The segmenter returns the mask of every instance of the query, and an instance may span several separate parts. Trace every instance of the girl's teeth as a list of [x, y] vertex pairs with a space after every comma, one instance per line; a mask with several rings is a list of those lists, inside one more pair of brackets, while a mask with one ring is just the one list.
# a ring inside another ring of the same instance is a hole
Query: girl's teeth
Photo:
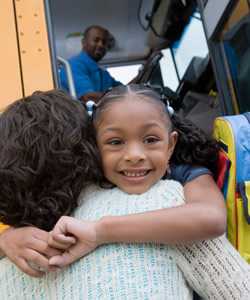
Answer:
[[124, 175], [130, 177], [138, 177], [146, 175], [146, 171], [136, 173], [132, 172], [128, 172], [124, 171]]

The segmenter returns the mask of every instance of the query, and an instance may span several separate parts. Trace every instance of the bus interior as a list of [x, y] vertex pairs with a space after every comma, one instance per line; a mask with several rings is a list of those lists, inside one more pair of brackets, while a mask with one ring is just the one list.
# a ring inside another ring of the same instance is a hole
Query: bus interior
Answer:
[[[103, 2], [97, 1], [75, 1], [74, 6], [67, 1], [56, 0], [50, 2], [50, 13], [52, 21], [56, 53], [56, 57], [67, 59], [81, 51], [81, 40], [84, 29], [93, 24], [98, 24], [109, 30], [113, 37], [113, 45], [101, 63], [115, 78], [126, 84], [136, 75], [139, 69], [145, 71], [138, 82], [149, 84], [166, 96], [176, 111], [183, 116], [190, 119], [204, 130], [211, 133], [213, 120], [217, 116], [222, 114], [217, 97], [217, 91], [201, 17], [196, 1], [154, 1], [150, 0], [124, 1], [107, 1]], [[204, 112], [207, 120], [204, 124]]]
[[[93, 24], [101, 25], [109, 30], [112, 36], [109, 52], [100, 63], [117, 79], [126, 84], [141, 70], [140, 82], [150, 84], [167, 98], [178, 114], [189, 119], [208, 133], [212, 132], [214, 117], [242, 113], [250, 109], [250, 101], [247, 96], [250, 88], [247, 83], [250, 73], [248, 54], [249, 50], [249, 0], [222, 0], [109, 0], [105, 1], [91, 0], [76, 0], [72, 1], [60, 0], [32, 1], [20, 0], [12, 1], [6, 0], [1, 2], [1, 25], [8, 29], [1, 33], [2, 39], [6, 41], [2, 50], [5, 55], [0, 56], [1, 65], [7, 70], [0, 78], [3, 93], [0, 97], [1, 110], [14, 100], [30, 94], [35, 90], [46, 90], [60, 86], [58, 71], [61, 65], [67, 63], [67, 59], [81, 50], [81, 40], [84, 29]], [[12, 58], [6, 61], [6, 53]], [[71, 93], [74, 97], [74, 83]]]

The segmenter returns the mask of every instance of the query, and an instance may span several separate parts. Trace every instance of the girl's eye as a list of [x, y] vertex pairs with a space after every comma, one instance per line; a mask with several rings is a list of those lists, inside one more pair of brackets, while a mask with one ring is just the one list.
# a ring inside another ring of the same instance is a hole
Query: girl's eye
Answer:
[[107, 141], [107, 144], [110, 145], [119, 145], [123, 142], [121, 140], [117, 139], [114, 139]]
[[159, 138], [151, 136], [149, 137], [148, 137], [144, 139], [144, 143], [149, 144], [155, 143], [159, 141]]

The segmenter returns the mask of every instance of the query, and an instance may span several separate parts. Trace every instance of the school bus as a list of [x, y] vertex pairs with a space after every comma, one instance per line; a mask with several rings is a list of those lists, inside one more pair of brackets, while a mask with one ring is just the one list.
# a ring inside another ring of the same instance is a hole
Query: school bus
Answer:
[[47, 90], [60, 86], [58, 79], [59, 62], [63, 63], [71, 56], [80, 51], [81, 34], [86, 27], [93, 24], [98, 24], [108, 28], [114, 38], [114, 46], [101, 63], [120, 79], [122, 72], [134, 74], [149, 59], [150, 53], [159, 48], [163, 57], [152, 59], [152, 63], [148, 64], [144, 81], [158, 87], [172, 97], [172, 105], [186, 117], [190, 118], [204, 129], [210, 131], [214, 118], [219, 115], [241, 113], [250, 109], [249, 90], [248, 80], [250, 71], [248, 62], [249, 44], [249, 1], [245, 0], [181, 0], [177, 1], [163, 0], [110, 0], [106, 1], [90, 0], [81, 1], [53, 0], [2, 0], [0, 6], [0, 30], [2, 44], [0, 58], [1, 66], [0, 81], [1, 85], [0, 106], [1, 110], [14, 100], [30, 94], [36, 90]]
[[250, 111], [250, 5], [250, 0], [84, 0], [0, 0], [0, 35], [2, 43], [0, 50], [0, 84], [1, 88], [0, 99], [0, 111], [13, 101], [28, 95], [37, 90], [47, 90], [60, 87], [58, 72], [62, 64], [67, 68], [71, 96], [75, 97], [74, 83], [66, 60], [81, 50], [82, 33], [86, 27], [95, 24], [105, 27], [113, 34], [113, 46], [100, 64], [108, 69], [112, 75], [125, 84], [136, 75], [139, 69], [143, 69], [142, 82], [150, 84], [167, 97], [174, 108], [180, 115], [189, 119], [209, 134], [212, 133], [214, 120], [217, 116], [238, 114]]

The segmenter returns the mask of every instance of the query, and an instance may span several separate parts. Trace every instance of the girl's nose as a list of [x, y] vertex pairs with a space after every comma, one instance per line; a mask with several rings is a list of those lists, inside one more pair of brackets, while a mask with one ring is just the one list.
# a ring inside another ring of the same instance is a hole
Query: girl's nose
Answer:
[[139, 145], [135, 144], [137, 145], [129, 145], [128, 144], [127, 149], [124, 155], [124, 159], [129, 162], [136, 163], [140, 161], [146, 160], [145, 159], [146, 157], [144, 149]]

